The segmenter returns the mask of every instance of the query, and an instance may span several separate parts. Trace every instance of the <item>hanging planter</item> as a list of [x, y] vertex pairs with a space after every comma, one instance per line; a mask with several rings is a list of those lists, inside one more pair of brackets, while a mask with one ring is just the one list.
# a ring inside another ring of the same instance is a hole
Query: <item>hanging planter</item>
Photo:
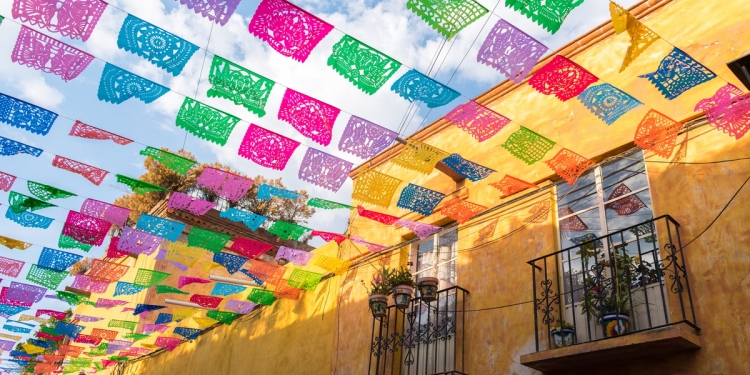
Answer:
[[393, 287], [393, 297], [396, 307], [403, 310], [409, 307], [412, 298], [414, 294], [414, 288], [415, 284], [411, 273], [409, 267], [403, 267], [397, 271], [396, 269], [390, 270], [384, 268], [382, 272], [383, 278], [387, 280]]
[[393, 290], [390, 283], [386, 278], [381, 276], [386, 270], [384, 270], [374, 275], [372, 279], [370, 289], [366, 287], [364, 280], [361, 281], [367, 290], [369, 295], [369, 306], [374, 318], [381, 318], [387, 316], [388, 302], [388, 296]]
[[388, 295], [378, 294], [374, 294], [369, 296], [369, 306], [372, 313], [373, 317], [378, 318], [385, 317], [387, 313], [388, 299]]
[[425, 302], [431, 302], [436, 300], [438, 291], [439, 279], [435, 277], [420, 277], [417, 283], [417, 287], [419, 291], [421, 299]]
[[397, 308], [402, 309], [409, 307], [412, 298], [414, 293], [414, 287], [410, 285], [397, 285], [393, 287], [393, 295], [394, 303]]

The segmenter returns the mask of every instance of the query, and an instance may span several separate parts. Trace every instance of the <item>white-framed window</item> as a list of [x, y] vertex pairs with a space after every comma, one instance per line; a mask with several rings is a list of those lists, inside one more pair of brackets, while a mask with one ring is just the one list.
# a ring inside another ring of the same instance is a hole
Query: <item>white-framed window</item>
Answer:
[[413, 270], [417, 279], [420, 277], [437, 277], [439, 281], [438, 289], [440, 290], [457, 285], [457, 266], [456, 268], [458, 253], [458, 229], [455, 228], [446, 232], [436, 234], [412, 246], [410, 259], [413, 265]]
[[[609, 261], [610, 248], [638, 259], [651, 270], [659, 259], [659, 250], [654, 227], [623, 230], [653, 219], [654, 215], [648, 179], [642, 151], [636, 151], [616, 161], [596, 168], [578, 180], [574, 186], [562, 184], [557, 187], [558, 226], [561, 250], [570, 248], [593, 239], [611, 235], [592, 244], [599, 259]], [[587, 322], [586, 316], [581, 315], [580, 304], [584, 291], [583, 263], [592, 266], [594, 259], [584, 262], [578, 252], [579, 248], [560, 254], [561, 282], [566, 322], [576, 322], [578, 326], [595, 325], [597, 322]], [[658, 285], [646, 280], [644, 287], [634, 292], [633, 298], [638, 300], [649, 299], [649, 312], [653, 320], [663, 320], [658, 312], [663, 310], [661, 302], [655, 303]], [[635, 302], [635, 324], [648, 319], [643, 304]], [[579, 342], [586, 340], [583, 336], [586, 329], [578, 329]]]

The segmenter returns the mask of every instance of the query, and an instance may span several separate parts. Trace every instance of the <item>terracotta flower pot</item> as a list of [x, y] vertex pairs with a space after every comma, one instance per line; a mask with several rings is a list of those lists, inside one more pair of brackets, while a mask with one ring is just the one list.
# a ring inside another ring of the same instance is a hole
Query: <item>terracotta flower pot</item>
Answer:
[[417, 287], [419, 291], [421, 299], [426, 302], [431, 302], [437, 300], [437, 294], [439, 282], [439, 279], [435, 277], [420, 277], [417, 283]]
[[393, 292], [394, 304], [400, 309], [404, 309], [409, 307], [412, 297], [414, 293], [414, 287], [407, 285], [397, 285], [393, 287]]
[[373, 316], [377, 318], [386, 316], [387, 312], [388, 300], [388, 296], [381, 294], [374, 294], [369, 296], [369, 306]]

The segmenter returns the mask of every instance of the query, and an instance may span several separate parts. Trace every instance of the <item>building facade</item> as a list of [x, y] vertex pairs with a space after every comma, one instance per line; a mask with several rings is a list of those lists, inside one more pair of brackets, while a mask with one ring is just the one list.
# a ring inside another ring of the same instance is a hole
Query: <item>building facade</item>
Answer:
[[[393, 163], [405, 146], [395, 145], [362, 165], [404, 181], [447, 195], [428, 216], [397, 207], [395, 195], [386, 208], [362, 203], [362, 208], [442, 228], [436, 234], [420, 240], [410, 230], [381, 224], [353, 213], [348, 234], [390, 248], [371, 254], [364, 247], [344, 242], [337, 255], [353, 260], [349, 273], [327, 279], [316, 292], [306, 292], [299, 301], [280, 301], [232, 324], [216, 328], [172, 351], [124, 365], [125, 374], [215, 373], [376, 375], [397, 374], [688, 374], [709, 375], [750, 373], [750, 345], [747, 341], [750, 300], [747, 287], [750, 264], [745, 248], [749, 242], [747, 201], [750, 191], [741, 189], [750, 173], [747, 151], [750, 137], [737, 139], [711, 126], [695, 105], [729, 83], [743, 87], [726, 64], [750, 51], [750, 2], [727, 0], [720, 5], [697, 0], [646, 0], [631, 8], [631, 13], [661, 37], [620, 73], [622, 58], [630, 42], [628, 33], [616, 34], [611, 23], [604, 24], [551, 55], [561, 54], [643, 103], [608, 126], [575, 98], [564, 102], [541, 94], [527, 83], [503, 82], [474, 100], [513, 120], [499, 133], [481, 143], [443, 118], [408, 137], [495, 170], [491, 177], [475, 182], [436, 169], [427, 175]], [[383, 267], [409, 267], [416, 275], [438, 277], [442, 291], [436, 302], [415, 301], [405, 310], [390, 308], [386, 319], [373, 319], [364, 286]], [[502, 147], [522, 126], [557, 143], [543, 158], [548, 160], [564, 147], [594, 162], [571, 186], [541, 161], [529, 165]], [[654, 71], [675, 45], [719, 76], [671, 100], [667, 99], [646, 79], [637, 77]], [[673, 153], [664, 157], [634, 145], [638, 125], [651, 108], [682, 124]], [[485, 207], [482, 213], [460, 224], [441, 212], [453, 197]], [[507, 174], [536, 186], [505, 196], [493, 186]], [[362, 167], [350, 174], [356, 186]], [[556, 349], [553, 328], [561, 332]]]

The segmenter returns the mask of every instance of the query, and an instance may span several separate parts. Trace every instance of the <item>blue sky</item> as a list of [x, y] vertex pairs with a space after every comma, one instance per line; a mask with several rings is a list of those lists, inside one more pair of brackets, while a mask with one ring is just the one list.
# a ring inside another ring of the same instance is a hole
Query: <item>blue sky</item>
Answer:
[[[22, 155], [0, 158], [0, 171], [18, 176], [14, 190], [26, 194], [26, 180], [36, 181], [76, 193], [79, 197], [54, 201], [61, 207], [44, 209], [37, 213], [56, 219], [48, 230], [24, 228], [4, 218], [0, 219], [0, 234], [39, 245], [25, 251], [3, 251], [3, 256], [21, 259], [28, 263], [20, 275], [25, 275], [31, 263], [35, 263], [43, 246], [55, 247], [68, 209], [78, 210], [86, 197], [108, 202], [128, 191], [113, 179], [117, 173], [136, 178], [144, 172], [143, 157], [138, 154], [145, 146], [181, 149], [186, 133], [173, 124], [184, 94], [211, 105], [241, 118], [226, 146], [222, 147], [188, 135], [184, 146], [202, 162], [218, 161], [251, 176], [282, 177], [287, 188], [308, 190], [311, 196], [347, 203], [351, 201], [351, 180], [336, 193], [299, 181], [297, 171], [305, 151], [303, 146], [297, 149], [284, 172], [261, 167], [237, 155], [239, 144], [248, 126], [248, 121], [358, 164], [364, 160], [338, 151], [336, 147], [350, 113], [394, 130], [398, 129], [409, 103], [388, 89], [395, 79], [412, 67], [425, 73], [441, 43], [443, 37], [405, 7], [406, 0], [362, 1], [330, 1], [298, 0], [293, 2], [337, 27], [314, 50], [304, 64], [283, 56], [247, 32], [247, 26], [260, 1], [243, 0], [226, 26], [216, 25], [173, 0], [111, 0], [89, 41], [83, 43], [43, 30], [47, 34], [90, 53], [98, 58], [78, 78], [66, 83], [57, 76], [47, 74], [10, 62], [10, 57], [20, 25], [11, 19], [11, 0], [0, 2], [0, 14], [7, 17], [0, 27], [0, 92], [52, 110], [62, 115], [45, 138], [1, 123], [1, 135], [48, 151], [38, 158]], [[558, 33], [551, 35], [525, 17], [504, 6], [502, 0], [493, 13], [466, 28], [452, 41], [446, 42], [437, 60], [437, 81], [447, 82], [457, 69], [449, 86], [465, 95], [452, 103], [429, 112], [422, 106], [416, 116], [401, 131], [402, 136], [412, 133], [457, 105], [499, 83], [504, 77], [493, 69], [476, 62], [477, 50], [491, 28], [501, 17], [530, 34], [554, 50], [608, 19], [608, 0], [588, 0], [572, 12]], [[194, 55], [177, 78], [139, 57], [116, 47], [117, 34], [126, 15], [123, 10], [171, 32], [211, 52], [199, 50]], [[325, 64], [332, 47], [343, 35], [342, 31], [397, 59], [405, 65], [373, 96], [363, 93]], [[267, 115], [261, 118], [226, 100], [206, 97], [207, 78], [213, 52], [277, 82], [267, 106]], [[301, 135], [289, 125], [275, 118], [284, 90], [284, 85], [338, 107], [343, 111], [334, 125], [334, 137], [328, 148], [318, 145]], [[173, 90], [150, 105], [133, 99], [119, 105], [99, 101], [96, 95], [104, 60], [169, 87]], [[95, 186], [82, 177], [51, 166], [54, 153], [110, 171], [110, 176], [99, 186]], [[122, 146], [106, 141], [96, 141], [67, 136], [73, 121], [63, 116], [79, 120], [140, 142]], [[311, 228], [341, 233], [346, 229], [347, 211], [319, 211], [310, 221]], [[498, 0], [478, 0], [488, 9], [494, 9]], [[65, 308], [47, 301], [33, 308]], [[104, 251], [100, 248], [91, 251], [88, 256], [99, 257]], [[6, 205], [8, 193], [0, 192], [0, 203]], [[619, 3], [625, 7], [634, 4], [636, 0], [624, 0]], [[1, 284], [9, 284], [8, 277]], [[71, 277], [63, 285], [73, 282]]]

